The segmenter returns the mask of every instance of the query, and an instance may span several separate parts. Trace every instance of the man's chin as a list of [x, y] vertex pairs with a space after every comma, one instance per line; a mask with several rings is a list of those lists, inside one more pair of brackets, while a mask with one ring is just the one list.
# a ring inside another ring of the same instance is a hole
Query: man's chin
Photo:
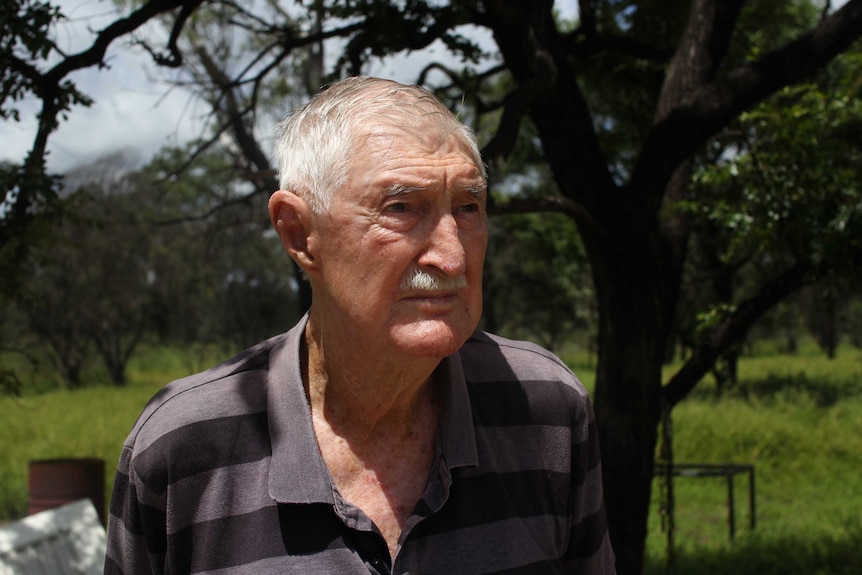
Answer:
[[442, 319], [426, 319], [421, 321], [401, 326], [394, 333], [395, 340], [398, 346], [408, 354], [419, 357], [432, 357], [441, 359], [458, 351], [474, 331], [475, 327], [471, 327], [471, 323], [465, 322], [453, 322]]

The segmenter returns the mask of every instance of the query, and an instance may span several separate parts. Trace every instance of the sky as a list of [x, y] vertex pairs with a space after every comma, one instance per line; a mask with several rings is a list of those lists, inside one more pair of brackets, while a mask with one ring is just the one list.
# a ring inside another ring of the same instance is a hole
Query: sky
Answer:
[[[49, 139], [49, 169], [61, 172], [112, 151], [126, 150], [133, 155], [148, 156], [162, 146], [179, 144], [196, 135], [199, 125], [198, 118], [203, 111], [186, 92], [171, 87], [162, 80], [155, 67], [145, 55], [130, 50], [124, 40], [120, 39], [112, 44], [107, 53], [107, 69], [89, 68], [72, 73], [69, 77], [82, 92], [95, 100], [90, 107], [76, 106]], [[57, 28], [57, 43], [68, 53], [85, 49], [94, 35], [90, 31], [102, 29], [110, 23], [113, 14], [110, 2], [98, 0], [62, 0], [57, 3], [68, 20]], [[30, 100], [21, 105], [21, 122], [0, 122], [0, 139], [3, 143], [0, 157], [20, 161], [29, 148], [35, 133], [38, 101]]]
[[[164, 145], [184, 141], [194, 134], [195, 126], [193, 106], [187, 94], [174, 90], [156, 79], [154, 68], [142, 54], [131, 53], [118, 41], [109, 48], [106, 59], [109, 69], [90, 68], [73, 73], [69, 77], [82, 92], [94, 99], [94, 104], [88, 108], [76, 106], [49, 139], [49, 168], [58, 171], [89, 161], [100, 155], [119, 149], [155, 150]], [[56, 42], [68, 53], [86, 49], [93, 37], [92, 30], [98, 30], [111, 23], [112, 3], [108, 0], [63, 0], [57, 3], [68, 20], [56, 29]], [[31, 145], [35, 132], [39, 102], [34, 99], [21, 103], [21, 122], [0, 122], [0, 158], [20, 161]]]
[[[73, 73], [69, 77], [81, 91], [95, 100], [90, 107], [76, 106], [49, 139], [48, 167], [50, 171], [57, 173], [91, 162], [101, 156], [118, 151], [124, 152], [136, 163], [143, 163], [163, 146], [180, 145], [201, 134], [203, 117], [209, 109], [188, 93], [165, 82], [163, 74], [142, 50], [130, 50], [127, 40], [121, 39], [111, 44], [106, 57], [107, 69], [90, 68]], [[53, 0], [52, 4], [59, 5], [66, 19], [56, 30], [56, 42], [67, 54], [86, 49], [92, 41], [95, 32], [109, 25], [116, 16], [113, 0]], [[0, 160], [22, 161], [31, 146], [37, 125], [38, 100], [30, 99], [19, 103], [21, 121], [0, 121]], [[407, 82], [414, 82], [418, 72], [425, 63], [445, 50], [438, 48], [437, 53], [393, 58], [377, 64], [365, 73]], [[564, 14], [576, 13], [577, 0], [555, 0]], [[480, 40], [493, 46], [490, 35]]]
[[[49, 170], [61, 173], [73, 167], [91, 162], [100, 156], [122, 150], [134, 160], [144, 162], [163, 146], [180, 145], [200, 134], [202, 118], [208, 109], [183, 89], [169, 87], [148, 56], [140, 50], [130, 50], [126, 41], [121, 39], [110, 46], [107, 57], [108, 69], [91, 68], [69, 75], [81, 91], [93, 98], [94, 104], [88, 108], [76, 106], [49, 140]], [[57, 28], [57, 43], [69, 53], [87, 48], [94, 32], [109, 24], [114, 16], [112, 0], [55, 0], [68, 20]], [[20, 102], [21, 122], [0, 121], [0, 160], [21, 161], [32, 143], [36, 128], [37, 100]], [[369, 74], [404, 81], [413, 81], [423, 64], [443, 51], [438, 48], [437, 53], [391, 58], [367, 70]], [[556, 7], [565, 17], [572, 18], [577, 12], [577, 0], [555, 0]], [[493, 42], [488, 35], [477, 39], [490, 46]]]

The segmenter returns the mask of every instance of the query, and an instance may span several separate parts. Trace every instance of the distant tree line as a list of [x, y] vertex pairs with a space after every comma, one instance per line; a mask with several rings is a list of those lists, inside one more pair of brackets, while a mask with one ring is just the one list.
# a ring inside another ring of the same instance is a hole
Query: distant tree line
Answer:
[[[127, 380], [127, 367], [142, 343], [188, 349], [205, 344], [228, 354], [286, 330], [304, 311], [294, 270], [267, 222], [263, 195], [251, 193], [224, 149], [213, 147], [187, 164], [187, 150], [166, 148], [139, 169], [121, 154], [106, 156], [63, 175], [64, 213], [25, 260], [25, 273], [16, 298], [4, 298], [0, 340], [24, 357], [48, 361], [69, 389], [87, 385], [86, 372], [98, 360], [113, 385], [123, 386]], [[485, 311], [482, 328], [512, 337], [526, 338], [558, 352], [565, 345], [596, 354], [597, 304], [590, 278], [589, 264], [572, 220], [560, 214], [500, 214], [492, 218], [485, 278]], [[842, 338], [862, 347], [862, 299], [845, 278], [841, 285], [823, 284], [806, 288], [768, 314], [740, 345], [724, 355], [711, 371], [720, 387], [736, 383], [735, 359], [756, 339], [774, 339], [784, 353], [795, 354], [800, 338], [811, 335], [831, 358]], [[705, 302], [724, 301], [720, 276], [708, 275], [711, 266], [693, 264], [689, 288], [684, 290], [675, 346], [669, 348], [668, 361], [682, 361], [723, 310], [708, 307]], [[531, 181], [519, 181], [519, 193], [528, 197], [554, 183], [537, 173]], [[10, 375], [4, 390], [16, 392], [22, 381]], [[734, 280], [744, 284], [756, 266], [750, 266]]]
[[122, 156], [110, 156], [66, 174], [61, 194], [66, 212], [28, 256], [17, 297], [4, 300], [3, 336], [7, 349], [19, 350], [19, 355], [47, 358], [70, 388], [85, 386], [84, 369], [99, 359], [113, 384], [122, 385], [127, 381], [126, 367], [141, 343], [186, 347], [196, 344], [211, 344], [226, 350], [237, 350], [278, 333], [298, 317], [296, 288], [288, 259], [277, 238], [266, 230], [264, 197], [244, 199], [243, 184], [217, 148], [197, 158], [195, 165], [176, 178], [177, 162], [186, 161], [180, 150], [165, 150], [144, 167], [134, 171]]

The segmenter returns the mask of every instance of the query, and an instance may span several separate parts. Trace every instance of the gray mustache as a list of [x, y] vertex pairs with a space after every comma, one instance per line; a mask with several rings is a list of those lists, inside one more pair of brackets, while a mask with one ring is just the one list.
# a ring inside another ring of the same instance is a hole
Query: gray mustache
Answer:
[[415, 268], [401, 283], [400, 288], [403, 291], [448, 291], [461, 289], [467, 286], [466, 276], [462, 274], [456, 277], [440, 277]]

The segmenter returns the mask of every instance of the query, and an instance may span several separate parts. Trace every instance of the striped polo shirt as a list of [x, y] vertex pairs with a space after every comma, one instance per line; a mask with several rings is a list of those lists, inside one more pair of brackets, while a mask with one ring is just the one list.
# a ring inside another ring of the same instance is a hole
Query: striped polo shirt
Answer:
[[424, 495], [405, 524], [395, 557], [391, 559], [385, 541], [369, 517], [338, 494], [318, 449], [300, 372], [300, 344], [306, 318], [291, 331], [262, 343], [209, 370], [169, 384], [149, 402], [126, 441], [119, 462], [111, 504], [105, 574], [235, 574], [486, 574], [615, 573], [605, 517], [597, 436], [591, 404], [580, 382], [559, 359], [537, 346], [476, 332], [458, 353], [444, 359], [435, 374], [441, 386], [441, 419], [436, 461], [430, 470]]

